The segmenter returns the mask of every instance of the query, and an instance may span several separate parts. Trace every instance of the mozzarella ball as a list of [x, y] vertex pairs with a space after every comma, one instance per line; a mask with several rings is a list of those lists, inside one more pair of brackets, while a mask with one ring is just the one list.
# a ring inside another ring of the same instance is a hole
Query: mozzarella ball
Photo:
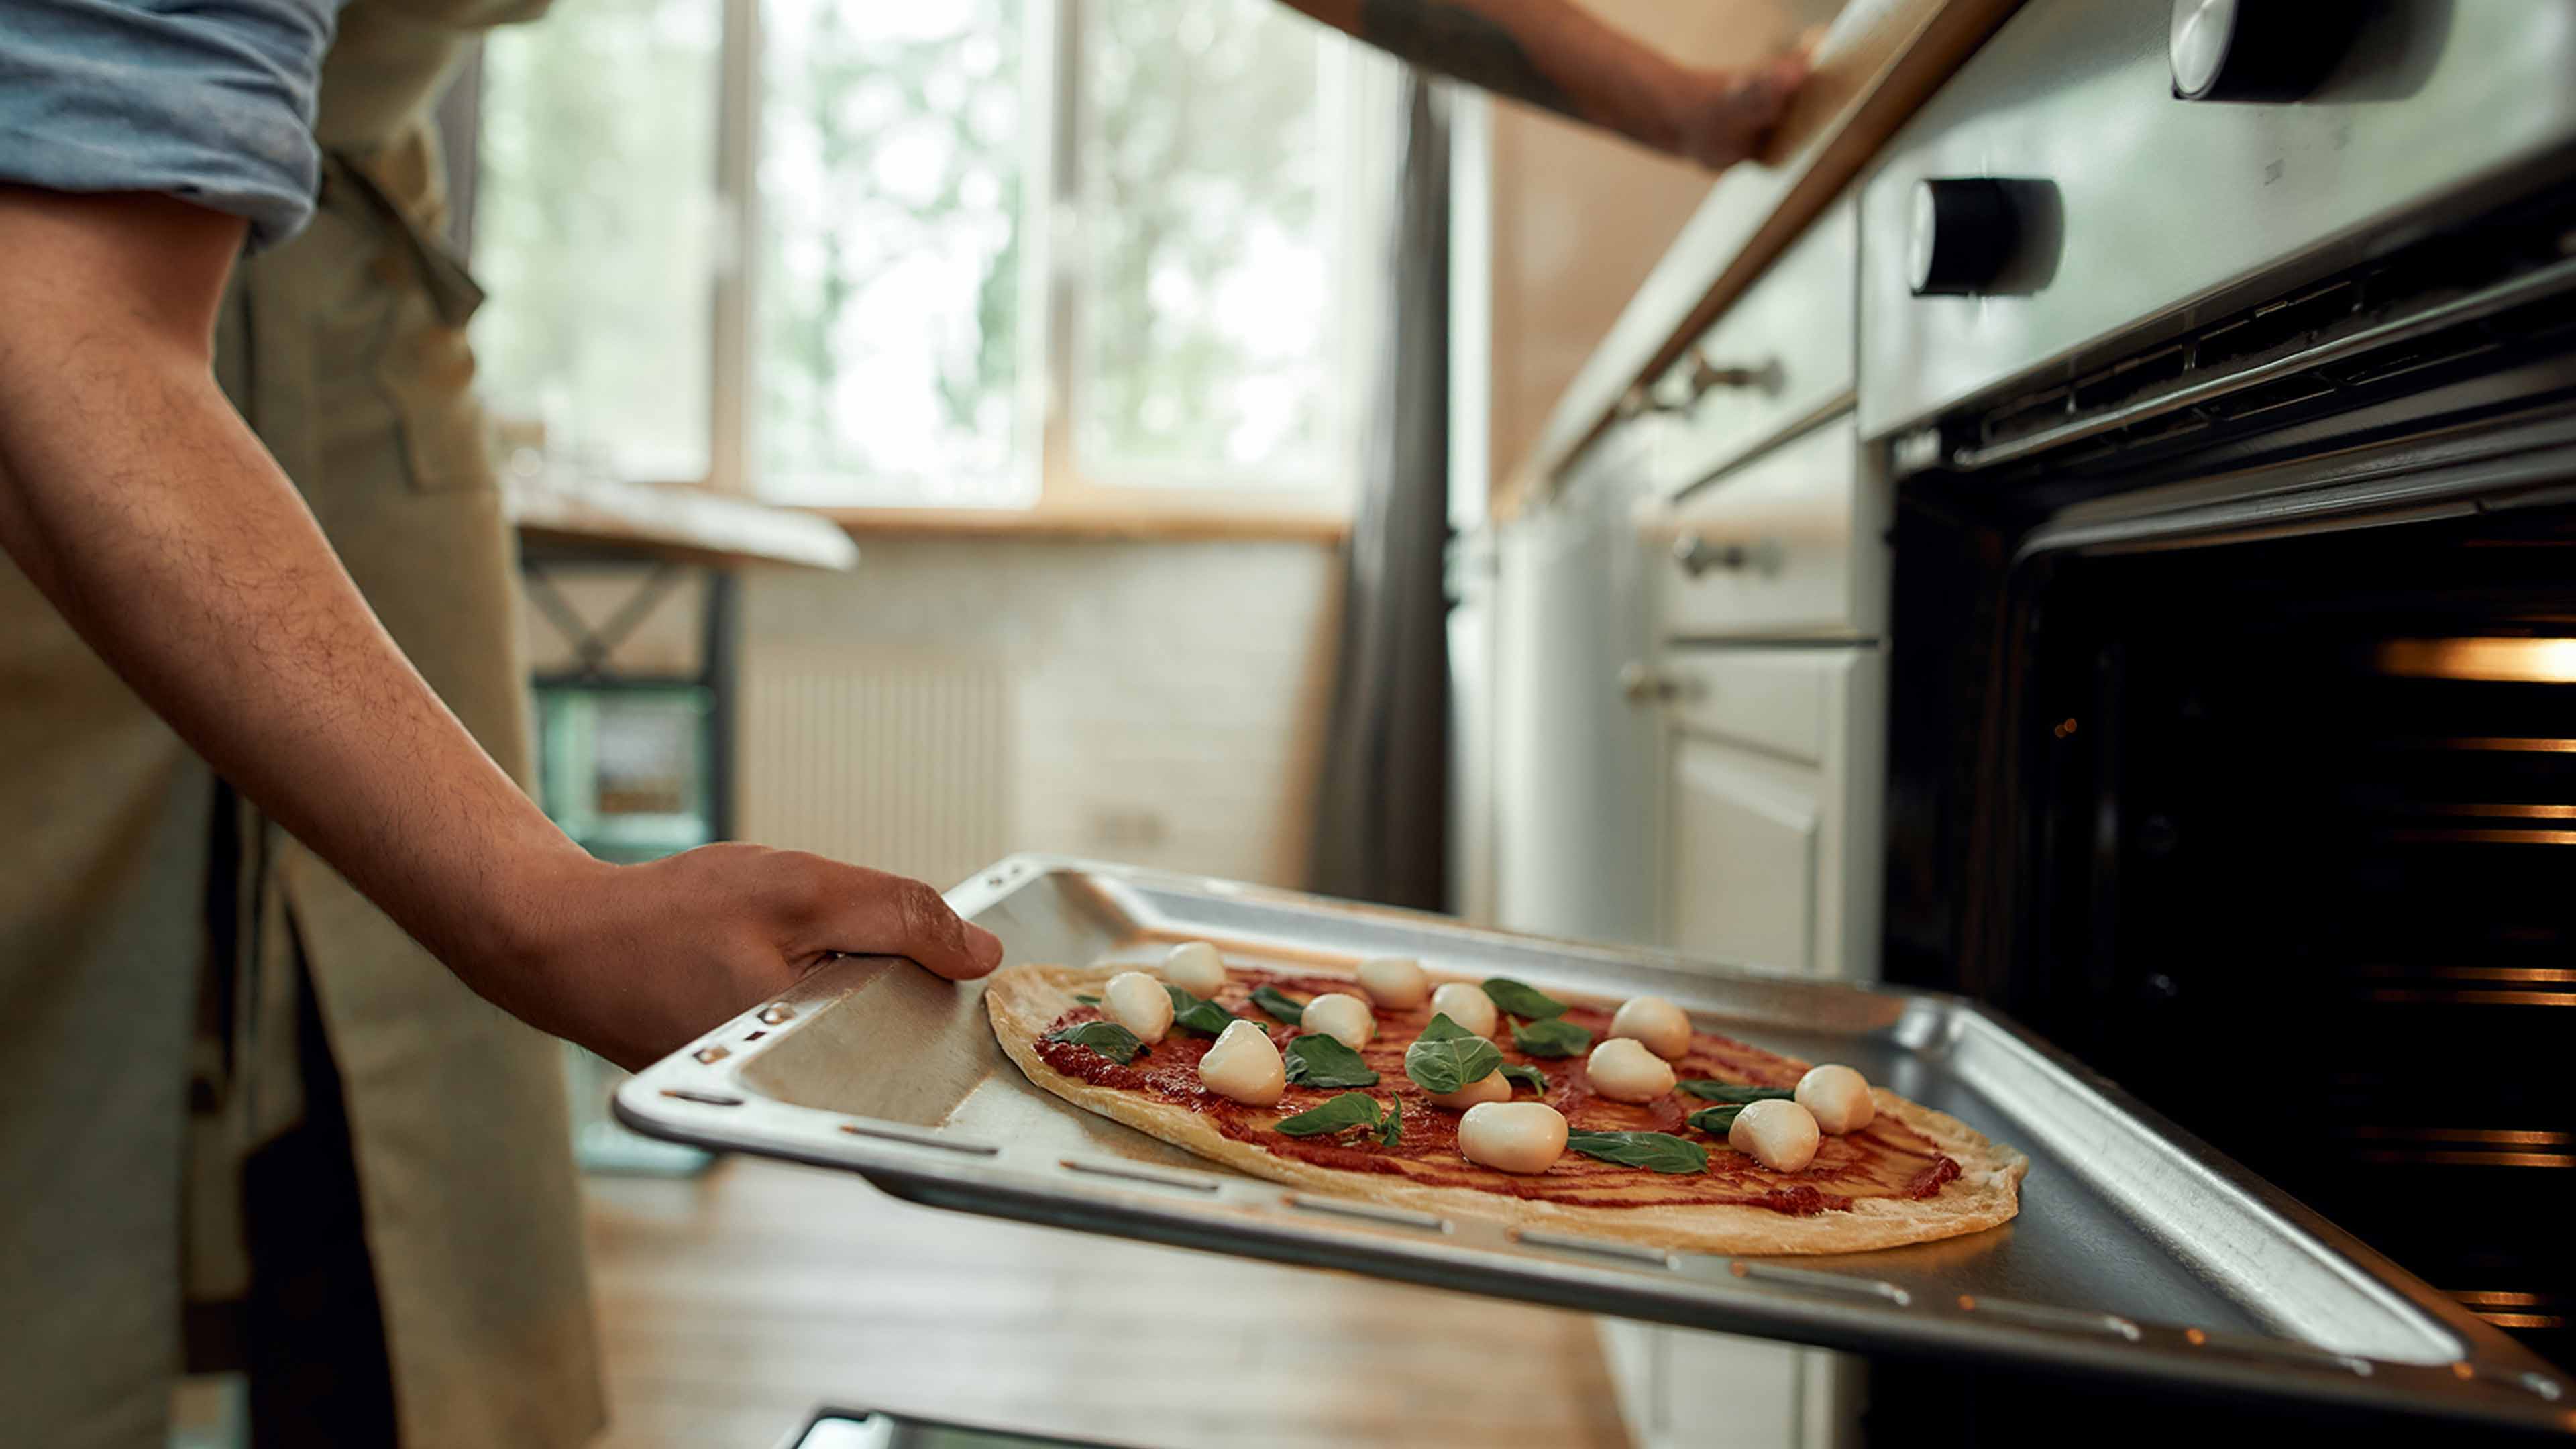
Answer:
[[1224, 1030], [1199, 1061], [1198, 1070], [1202, 1083], [1211, 1090], [1235, 1102], [1253, 1106], [1270, 1106], [1279, 1101], [1285, 1090], [1284, 1063], [1264, 1028], [1252, 1021], [1239, 1019]]
[[1866, 1128], [1874, 1119], [1876, 1109], [1869, 1084], [1857, 1070], [1837, 1063], [1812, 1067], [1797, 1083], [1793, 1100], [1808, 1110], [1822, 1131], [1839, 1135]]
[[1113, 976], [1103, 988], [1100, 1003], [1104, 1014], [1149, 1045], [1163, 1041], [1175, 1016], [1171, 999], [1161, 983], [1143, 972], [1129, 971]]
[[1426, 1093], [1427, 1100], [1436, 1106], [1453, 1110], [1470, 1110], [1480, 1104], [1507, 1101], [1511, 1095], [1509, 1082], [1500, 1071], [1496, 1070], [1449, 1093]]
[[1164, 980], [1200, 997], [1213, 997], [1225, 984], [1227, 976], [1221, 955], [1212, 944], [1202, 941], [1190, 941], [1174, 946], [1166, 956], [1161, 969]]
[[1775, 1170], [1793, 1172], [1804, 1169], [1814, 1158], [1821, 1140], [1816, 1119], [1794, 1100], [1768, 1099], [1747, 1104], [1735, 1118], [1728, 1135], [1730, 1145]]
[[1531, 1174], [1543, 1172], [1563, 1154], [1568, 1136], [1567, 1120], [1555, 1109], [1543, 1103], [1497, 1101], [1471, 1107], [1459, 1121], [1459, 1143], [1462, 1154], [1471, 1161], [1512, 1173]]
[[1590, 1084], [1603, 1097], [1621, 1102], [1640, 1103], [1652, 1101], [1674, 1091], [1676, 1077], [1671, 1065], [1639, 1041], [1627, 1038], [1614, 1038], [1600, 1043], [1590, 1054], [1587, 1065]]
[[1692, 1037], [1692, 1026], [1687, 1014], [1675, 1004], [1661, 997], [1646, 995], [1628, 999], [1616, 1012], [1608, 1032], [1608, 1037], [1638, 1041], [1654, 1054], [1668, 1060], [1680, 1059], [1688, 1051]]
[[1374, 1035], [1375, 1023], [1369, 1004], [1353, 994], [1335, 992], [1316, 996], [1305, 1005], [1301, 1023], [1305, 1029], [1334, 1037], [1355, 1051], [1363, 1048]]
[[1372, 958], [1361, 962], [1357, 969], [1358, 980], [1373, 1002], [1388, 1008], [1402, 1010], [1421, 1006], [1431, 993], [1428, 980], [1418, 960], [1411, 958]]
[[1454, 982], [1442, 985], [1433, 992], [1430, 1001], [1434, 1014], [1446, 1014], [1457, 1025], [1478, 1036], [1490, 1036], [1496, 1026], [1498, 1017], [1495, 1005], [1478, 985]]

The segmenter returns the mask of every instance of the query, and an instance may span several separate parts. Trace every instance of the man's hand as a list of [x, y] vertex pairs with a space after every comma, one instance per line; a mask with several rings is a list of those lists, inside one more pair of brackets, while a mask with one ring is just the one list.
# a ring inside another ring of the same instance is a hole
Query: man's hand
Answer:
[[1717, 71], [1686, 68], [1596, 18], [1572, 0], [1284, 0], [1290, 6], [1423, 68], [1576, 119], [1602, 126], [1658, 149], [1719, 169], [1749, 156], [1779, 119], [1808, 70], [1802, 57], [1785, 57], [1743, 70]]
[[1803, 57], [1785, 57], [1745, 70], [1683, 70], [1664, 105], [1672, 123], [1672, 151], [1715, 171], [1754, 155], [1766, 135], [1780, 122], [1788, 103], [1809, 75]]
[[230, 782], [331, 864], [474, 989], [525, 1019], [635, 1066], [782, 988], [832, 951], [910, 956], [943, 976], [978, 976], [998, 963], [999, 943], [959, 921], [927, 886], [806, 856], [719, 845], [647, 866], [606, 867], [568, 841], [482, 750], [400, 653], [350, 581], [299, 496], [217, 388], [209, 371], [212, 318], [244, 230], [241, 221], [159, 196], [80, 196], [0, 186], [0, 544], [99, 654]]
[[522, 969], [494, 973], [492, 996], [520, 1018], [585, 1045], [631, 1070], [659, 1058], [733, 1014], [782, 990], [815, 964], [836, 953], [904, 956], [944, 978], [971, 979], [992, 972], [1003, 956], [997, 937], [956, 917], [936, 890], [919, 882], [802, 853], [728, 842], [632, 867], [585, 862], [530, 884], [520, 914], [544, 925], [528, 944]]

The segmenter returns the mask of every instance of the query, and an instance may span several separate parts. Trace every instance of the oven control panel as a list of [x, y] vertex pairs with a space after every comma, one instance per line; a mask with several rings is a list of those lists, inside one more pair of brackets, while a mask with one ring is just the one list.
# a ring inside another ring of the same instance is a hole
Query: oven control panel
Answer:
[[2174, 97], [2194, 101], [2285, 103], [2305, 99], [2344, 58], [2349, 42], [2370, 7], [2358, 0], [2320, 6], [2311, 0], [2174, 0], [2168, 34], [2168, 54]]
[[2341, 268], [2576, 167], [2576, 0], [2401, 0], [2323, 7], [2303, 0], [2176, 0], [2171, 4], [2029, 0], [1898, 133], [1862, 186], [1858, 403], [1864, 436], [1881, 438], [1950, 410], [2187, 328], [2250, 297]]

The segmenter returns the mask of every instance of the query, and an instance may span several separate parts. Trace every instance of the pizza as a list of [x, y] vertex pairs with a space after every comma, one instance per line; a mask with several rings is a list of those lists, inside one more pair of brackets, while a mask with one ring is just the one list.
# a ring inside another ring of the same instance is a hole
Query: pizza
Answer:
[[1864, 1082], [1848, 1067], [1815, 1066], [1701, 1029], [1671, 1003], [1645, 996], [1620, 1005], [1555, 997], [1513, 980], [1445, 980], [1404, 959], [1366, 962], [1356, 974], [1226, 963], [1206, 943], [1183, 943], [1155, 977], [1129, 968], [1014, 964], [990, 977], [984, 996], [998, 1043], [1034, 1084], [1074, 1104], [1229, 1167], [1306, 1191], [1443, 1214], [1499, 1216], [1514, 1224], [1681, 1250], [1733, 1254], [1835, 1254], [1950, 1238], [1994, 1227], [2013, 1218], [2028, 1159], [1951, 1117]]

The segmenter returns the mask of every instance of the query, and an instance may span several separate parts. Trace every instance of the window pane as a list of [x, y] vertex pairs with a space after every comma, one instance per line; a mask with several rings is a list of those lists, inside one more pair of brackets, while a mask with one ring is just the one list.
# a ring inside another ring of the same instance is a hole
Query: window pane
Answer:
[[1322, 31], [1267, 0], [1108, 0], [1088, 7], [1078, 142], [1088, 255], [1077, 302], [1081, 323], [1075, 390], [1075, 439], [1084, 475], [1102, 482], [1309, 485], [1324, 481], [1332, 432], [1325, 385], [1336, 340], [1334, 220], [1321, 182], [1336, 134], [1322, 102]]
[[485, 397], [510, 437], [545, 448], [549, 461], [631, 480], [697, 480], [709, 469], [712, 261], [721, 9], [713, 0], [588, 0], [558, 7], [542, 24], [501, 29], [487, 40], [476, 218], [476, 271], [494, 296], [473, 325]]
[[755, 342], [758, 474], [762, 493], [795, 501], [947, 505], [1025, 502], [1025, 474], [1016, 468], [1022, 45], [1021, 0], [970, 0], [949, 4], [850, 3], [846, 0], [764, 0], [765, 81], [758, 184], [764, 220]]

